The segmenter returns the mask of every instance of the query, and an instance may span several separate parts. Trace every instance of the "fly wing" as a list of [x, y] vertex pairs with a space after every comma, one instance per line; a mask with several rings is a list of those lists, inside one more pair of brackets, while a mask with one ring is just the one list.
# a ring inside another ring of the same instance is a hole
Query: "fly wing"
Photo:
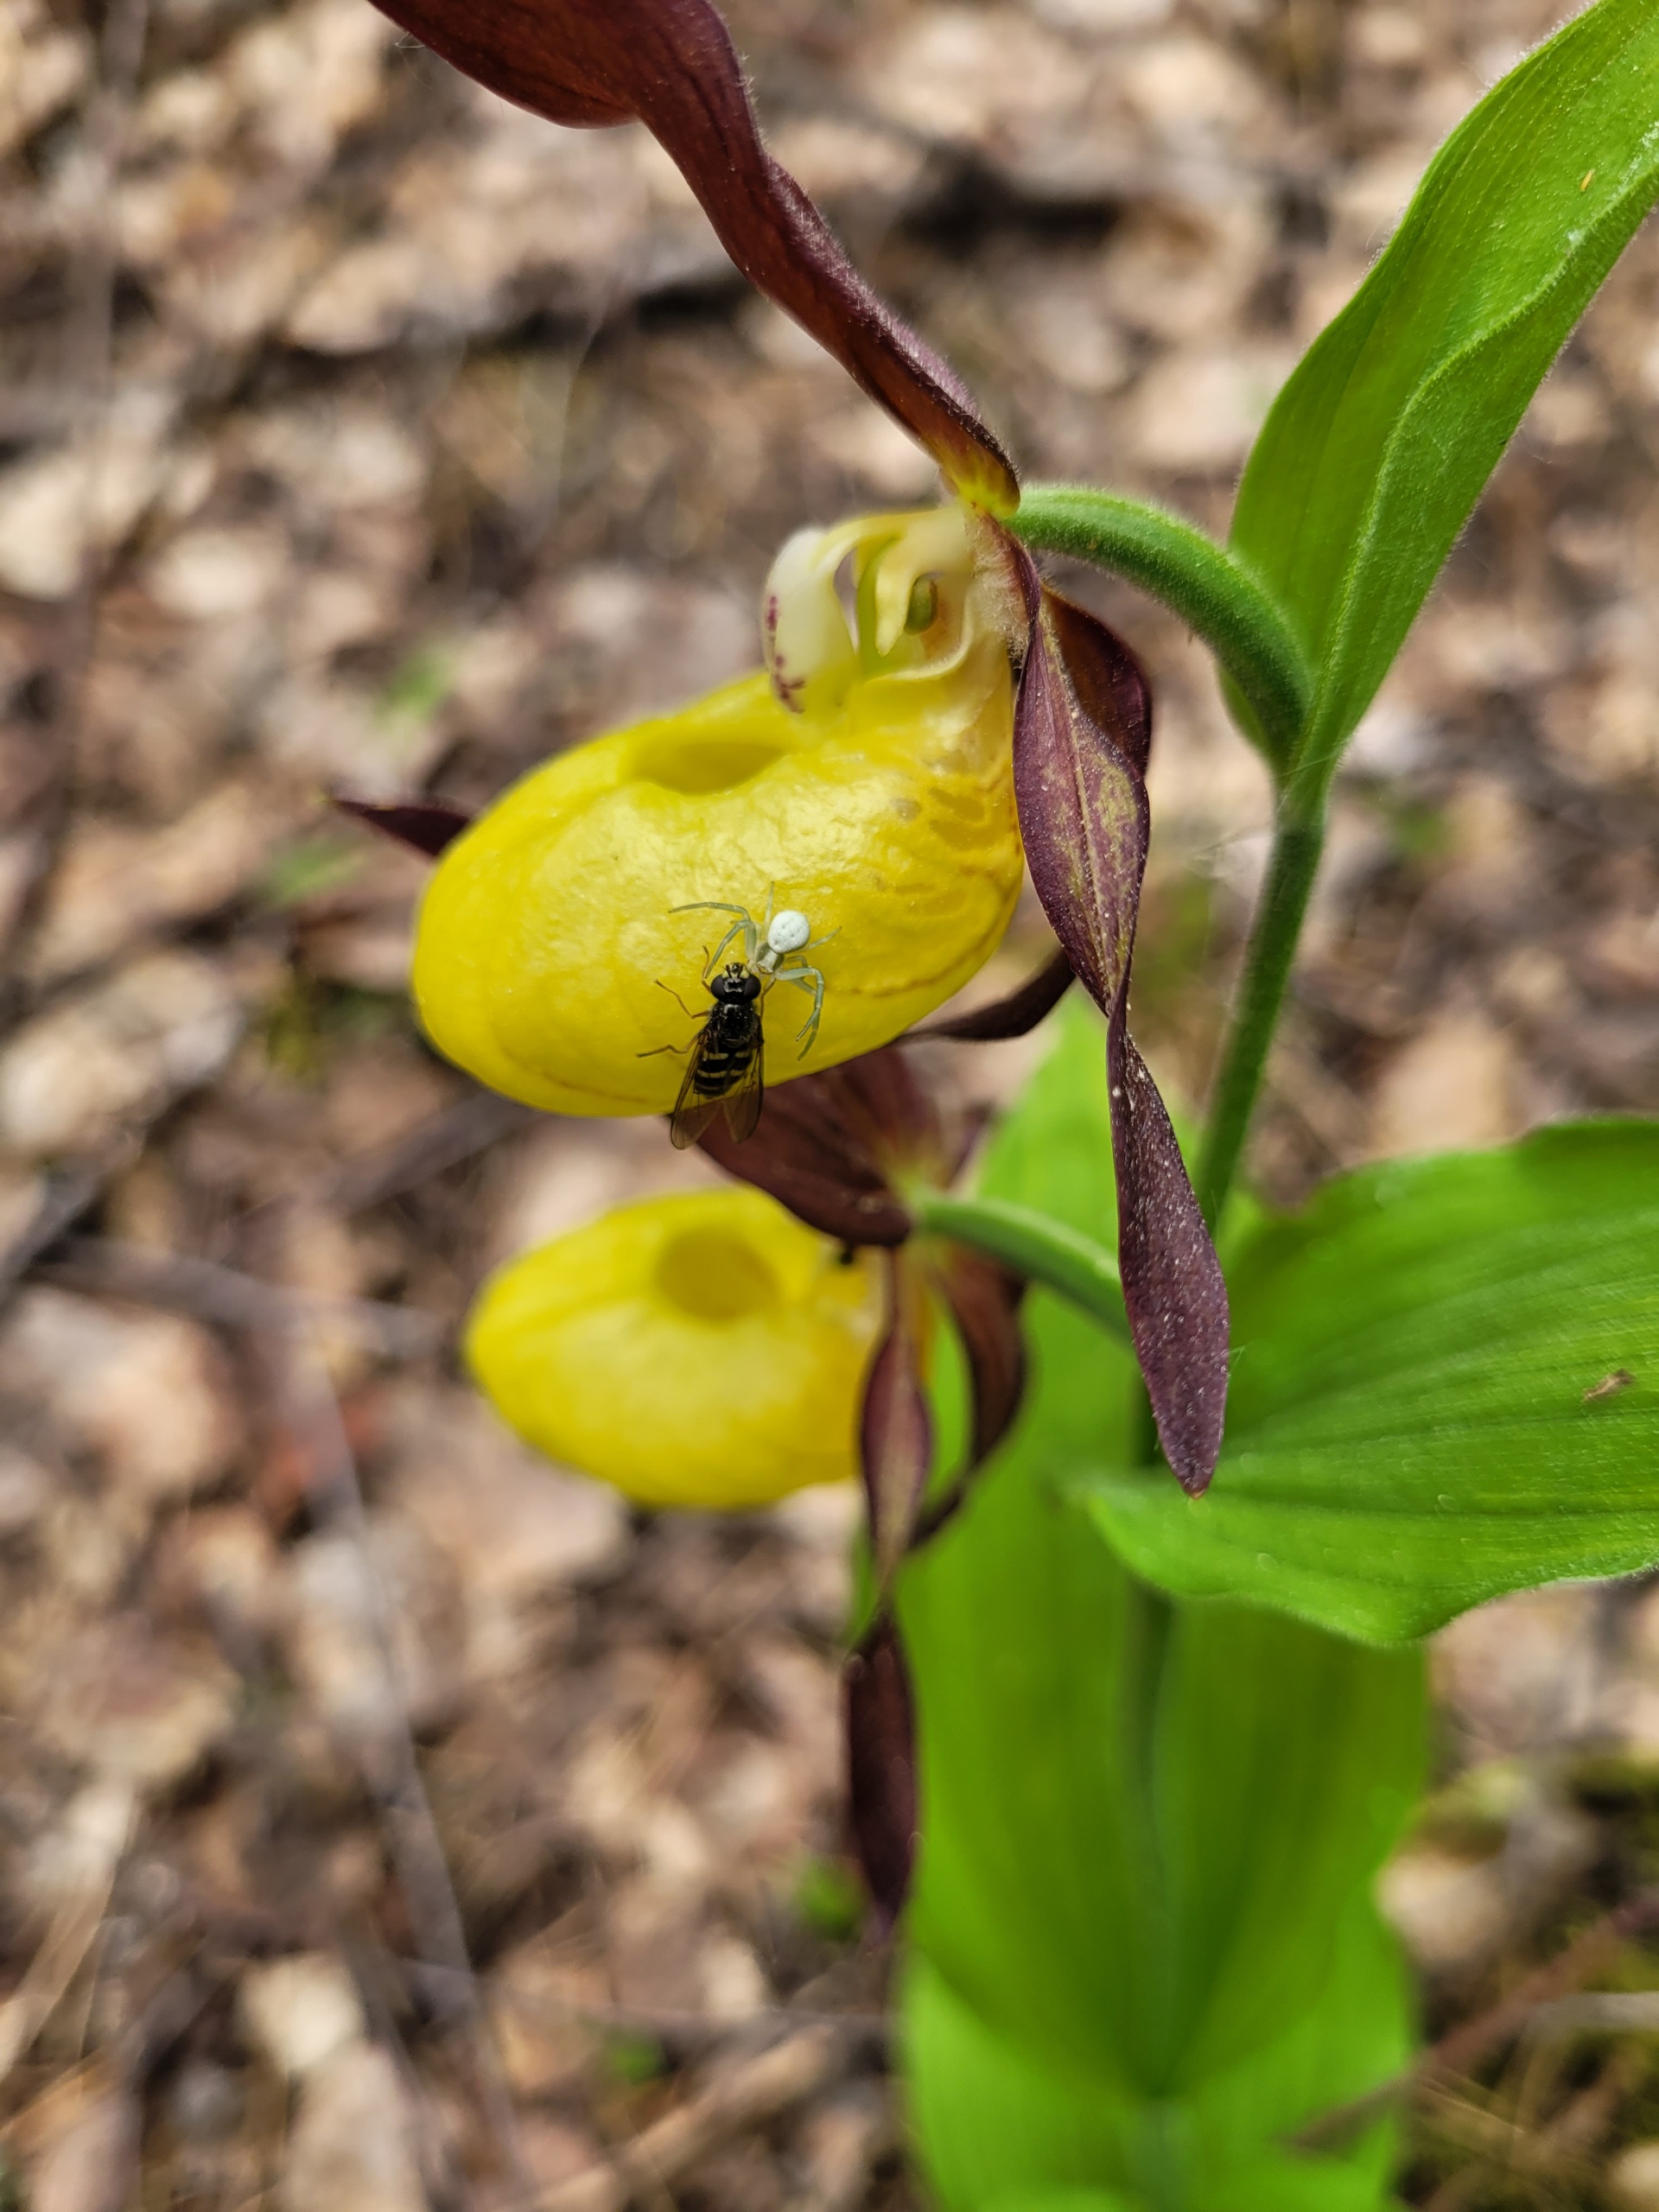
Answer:
[[693, 1147], [718, 1111], [721, 1097], [700, 1096], [696, 1084], [708, 1045], [709, 1029], [706, 1022], [691, 1047], [690, 1059], [669, 1122], [671, 1143], [680, 1150]]
[[760, 1119], [763, 1103], [763, 1047], [758, 1024], [753, 1053], [736, 1084], [724, 1095], [723, 1102], [727, 1122], [734, 1142], [743, 1142], [753, 1135]]

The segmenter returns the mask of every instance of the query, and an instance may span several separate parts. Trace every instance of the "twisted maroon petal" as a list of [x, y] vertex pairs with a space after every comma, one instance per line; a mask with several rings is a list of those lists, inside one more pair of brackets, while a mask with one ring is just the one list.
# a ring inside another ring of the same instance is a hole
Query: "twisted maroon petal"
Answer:
[[[1143, 772], [1135, 754], [1149, 728], [1144, 679], [1127, 649], [1106, 627], [1062, 601], [1065, 615], [1058, 618], [1046, 592], [1037, 605], [1016, 707], [1015, 784], [1020, 823], [1034, 887], [1074, 972], [1109, 1016], [1128, 969], [1148, 839], [1148, 810]], [[1068, 643], [1097, 696], [1091, 713], [1069, 676]], [[1121, 674], [1121, 704], [1109, 681]]]
[[858, 384], [926, 447], [957, 493], [1001, 515], [1013, 512], [1020, 497], [1013, 467], [957, 375], [900, 321], [857, 274], [812, 202], [763, 147], [736, 52], [710, 0], [376, 0], [385, 13], [449, 62], [501, 96], [556, 123], [589, 127], [640, 119], [679, 167], [737, 267], [840, 361]]
[[1150, 688], [1140, 663], [1129, 646], [1099, 619], [1051, 588], [1042, 592], [1042, 619], [1064, 668], [1065, 677], [1081, 713], [1124, 754], [1143, 780], [1149, 765], [1153, 711]]
[[1025, 1287], [1024, 1280], [995, 1261], [964, 1246], [944, 1240], [932, 1259], [931, 1275], [951, 1311], [967, 1359], [973, 1401], [969, 1462], [976, 1468], [987, 1459], [1011, 1427], [1023, 1397], [1027, 1356], [1018, 1314]]
[[1075, 979], [1068, 956], [1058, 949], [1041, 968], [1005, 997], [961, 1014], [933, 1020], [906, 1033], [907, 1041], [948, 1039], [964, 1041], [997, 1041], [1027, 1035], [1055, 1007]]
[[912, 1218], [889, 1178], [894, 1169], [909, 1169], [947, 1180], [950, 1164], [945, 1135], [935, 1106], [900, 1052], [889, 1048], [869, 1053], [830, 1071], [795, 1079], [768, 1092], [759, 1128], [751, 1139], [739, 1145], [721, 1124], [711, 1124], [699, 1140], [702, 1148], [728, 1172], [769, 1192], [809, 1224], [851, 1245], [898, 1246], [912, 1234]]
[[860, 1421], [861, 1459], [874, 1563], [879, 1586], [885, 1589], [908, 1548], [920, 1510], [933, 1459], [933, 1427], [924, 1375], [927, 1322], [925, 1286], [900, 1254], [886, 1254], [886, 1328], [867, 1378]]
[[1229, 1317], [1225, 1285], [1165, 1107], [1126, 1027], [1130, 968], [1149, 827], [1144, 772], [1150, 741], [1150, 702], [1144, 677], [1128, 649], [1098, 620], [1042, 588], [1029, 558], [1015, 550], [1032, 630], [1015, 710], [1015, 783], [1021, 829], [1035, 889], [1072, 967], [1106, 1015], [1122, 1279], [1132, 1335], [1168, 1464], [1192, 1495], [1206, 1488], [1220, 1451], [1226, 1399]]
[[884, 1612], [848, 1659], [843, 1678], [849, 1813], [852, 1840], [884, 1935], [890, 1933], [906, 1901], [914, 1857], [918, 1822], [913, 1708], [908, 1671], [894, 1622]]
[[1165, 1457], [1185, 1490], [1195, 1497], [1207, 1489], [1222, 1444], [1228, 1381], [1229, 1308], [1225, 1282], [1162, 1098], [1127, 1029], [1122, 995], [1109, 1027], [1108, 1050], [1115, 1173], [1119, 1200], [1119, 1266], [1133, 1341], [1154, 1411]]

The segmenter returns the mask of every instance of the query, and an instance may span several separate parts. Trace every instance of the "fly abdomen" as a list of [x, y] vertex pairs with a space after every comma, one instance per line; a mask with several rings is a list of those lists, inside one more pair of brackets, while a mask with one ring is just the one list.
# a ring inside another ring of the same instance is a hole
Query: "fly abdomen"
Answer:
[[760, 1024], [752, 1004], [717, 1001], [711, 1010], [692, 1072], [696, 1094], [705, 1099], [718, 1099], [736, 1086], [753, 1060], [760, 1044]]
[[682, 1148], [697, 1141], [715, 1112], [722, 1109], [734, 1141], [742, 1141], [753, 1134], [760, 1116], [764, 1087], [761, 1064], [763, 1030], [760, 1008], [763, 979], [743, 963], [731, 963], [723, 972], [706, 980], [712, 1003], [692, 1050], [691, 1060], [670, 1123], [672, 1141]]

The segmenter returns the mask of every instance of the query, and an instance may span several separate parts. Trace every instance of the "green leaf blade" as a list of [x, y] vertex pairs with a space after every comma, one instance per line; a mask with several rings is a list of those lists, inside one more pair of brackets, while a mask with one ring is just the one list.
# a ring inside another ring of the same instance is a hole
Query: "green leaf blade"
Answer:
[[1630, 1573], [1659, 1561], [1659, 1124], [1630, 1121], [1563, 1126], [1497, 1152], [1383, 1165], [1329, 1185], [1304, 1215], [1258, 1232], [1233, 1269], [1236, 1352], [1229, 1437], [1212, 1493], [1199, 1507], [1172, 1513], [1139, 1471], [1096, 1466], [1083, 1486], [1097, 1521], [1141, 1572], [1181, 1595], [1247, 1597], [1371, 1643], [1390, 1643], [1427, 1633], [1473, 1603], [1546, 1581]]
[[1315, 696], [1299, 754], [1298, 770], [1317, 789], [1369, 703], [1539, 381], [1659, 192], [1659, 18], [1647, 0], [1599, 0], [1497, 85], [1437, 154], [1397, 232], [1358, 293], [1316, 342], [1281, 393], [1249, 459], [1236, 506], [1230, 543], [1286, 611], [1318, 672]]

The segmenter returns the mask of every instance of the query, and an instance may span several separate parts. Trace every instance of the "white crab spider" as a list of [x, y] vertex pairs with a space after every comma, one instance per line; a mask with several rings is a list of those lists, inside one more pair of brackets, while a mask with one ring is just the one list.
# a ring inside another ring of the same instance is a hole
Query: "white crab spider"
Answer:
[[752, 973], [761, 978], [797, 984], [812, 993], [813, 1003], [808, 1020], [798, 1033], [803, 1057], [811, 1048], [821, 1019], [825, 985], [821, 971], [798, 957], [830, 939], [838, 931], [814, 939], [809, 918], [798, 910], [785, 908], [773, 912], [770, 888], [765, 918], [758, 925], [746, 907], [722, 902], [695, 902], [670, 910], [675, 912], [710, 910], [736, 917], [707, 961], [702, 979], [706, 985], [735, 939], [742, 938], [744, 963]]

